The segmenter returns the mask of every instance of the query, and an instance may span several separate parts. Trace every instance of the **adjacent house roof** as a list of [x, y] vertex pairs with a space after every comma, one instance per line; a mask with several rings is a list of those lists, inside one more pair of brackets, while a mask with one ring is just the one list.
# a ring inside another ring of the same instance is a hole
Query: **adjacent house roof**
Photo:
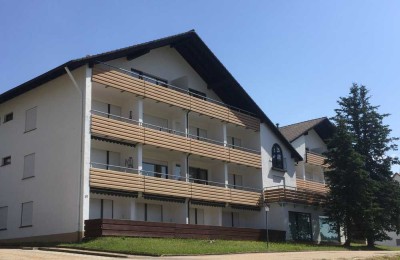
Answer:
[[319, 136], [326, 142], [328, 138], [332, 136], [334, 128], [333, 124], [329, 120], [326, 116], [321, 118], [313, 119], [281, 127], [279, 129], [281, 132], [289, 142], [292, 142], [298, 138], [312, 129], [314, 129]]
[[86, 64], [92, 64], [98, 62], [106, 62], [115, 59], [125, 57], [128, 59], [133, 59], [147, 53], [153, 49], [168, 46], [175, 48], [186, 61], [191, 65], [207, 84], [221, 99], [226, 104], [251, 112], [265, 123], [291, 152], [293, 157], [297, 160], [302, 160], [302, 158], [284, 137], [281, 133], [271, 121], [240, 85], [195, 32], [196, 31], [192, 30], [187, 32], [136, 45], [82, 58], [69, 61], [39, 76], [16, 87], [0, 95], [0, 104], [20, 95], [37, 87], [66, 73], [64, 68], [68, 67], [71, 71]]

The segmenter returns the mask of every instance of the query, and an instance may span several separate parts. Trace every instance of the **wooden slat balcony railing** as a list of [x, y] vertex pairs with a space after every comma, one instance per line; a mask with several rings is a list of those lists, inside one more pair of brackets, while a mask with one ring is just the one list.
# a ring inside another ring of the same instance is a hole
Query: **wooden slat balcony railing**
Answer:
[[311, 205], [320, 205], [325, 202], [326, 193], [321, 193], [310, 190], [300, 188], [290, 187], [277, 186], [275, 187], [270, 187], [264, 191], [265, 201], [268, 203], [276, 203], [274, 202], [283, 203], [287, 203], [289, 202], [298, 204]]
[[140, 175], [136, 173], [132, 173], [133, 169], [129, 169], [131, 173], [117, 171], [113, 170], [101, 169], [92, 167], [90, 170], [90, 187], [99, 189], [112, 190], [127, 192], [143, 192], [147, 194], [178, 197], [179, 198], [189, 198], [197, 200], [225, 203], [238, 204], [246, 206], [256, 207], [260, 206], [262, 194], [260, 190], [249, 191], [215, 186], [177, 180], [153, 177], [153, 176]]
[[93, 114], [91, 120], [91, 132], [93, 135], [106, 137], [125, 141], [145, 144], [197, 155], [210, 158], [257, 168], [261, 168], [261, 158], [260, 153], [250, 152], [230, 147], [223, 146], [223, 144], [217, 144], [201, 140], [198, 140], [184, 136], [177, 132], [175, 134], [173, 130], [163, 131], [157, 130], [147, 127], [146, 124], [140, 125], [136, 122], [132, 120], [127, 122], [110, 118]]
[[307, 163], [320, 166], [327, 167], [329, 166], [325, 163], [325, 161], [326, 157], [320, 154], [307, 151], [306, 154], [306, 163]]
[[189, 110], [240, 126], [256, 131], [260, 131], [260, 120], [257, 118], [248, 114], [238, 111], [222, 103], [210, 102], [212, 101], [202, 99], [189, 94], [188, 90], [181, 89], [169, 85], [161, 86], [147, 80], [138, 78], [126, 71], [104, 65], [97, 65], [93, 67], [92, 77], [92, 81], [97, 83], [131, 93], [140, 96], [162, 102]]
[[325, 184], [313, 181], [304, 180], [300, 179], [296, 179], [296, 182], [297, 188], [304, 190], [306, 190], [318, 193], [325, 194], [328, 192], [328, 189]]
[[236, 227], [229, 227], [202, 225], [155, 222], [136, 221], [130, 220], [106, 219], [91, 219], [89, 220], [85, 220], [85, 238], [89, 238], [105, 236], [141, 237], [183, 238], [187, 239], [228, 240], [257, 240], [264, 241], [269, 238], [270, 241], [279, 242], [285, 242], [286, 231], [274, 230], [268, 229], [268, 236], [267, 235], [267, 230], [263, 229], [242, 228]]

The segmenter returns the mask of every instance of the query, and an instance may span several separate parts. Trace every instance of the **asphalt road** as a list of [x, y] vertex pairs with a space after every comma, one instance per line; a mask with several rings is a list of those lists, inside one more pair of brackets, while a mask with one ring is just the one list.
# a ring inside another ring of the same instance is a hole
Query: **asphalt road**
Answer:
[[[305, 259], [309, 260], [316, 259], [362, 259], [380, 256], [393, 256], [398, 255], [400, 260], [400, 251], [323, 251], [319, 251], [317, 252], [301, 252], [279, 253], [267, 253], [245, 254], [220, 255], [200, 256], [188, 256], [166, 257], [158, 257], [155, 259], [176, 260], [187, 260], [191, 259], [195, 260], [204, 259], [227, 259], [231, 260], [246, 259], [256, 260], [260, 259], [277, 260], [301, 260]], [[104, 260], [117, 259], [125, 259], [123, 258], [119, 258], [95, 256], [70, 253], [56, 252], [37, 250], [7, 249], [0, 249], [0, 260], [11, 260], [15, 259], [22, 260], [33, 260], [52, 259], [56, 260], [79, 259], [87, 260], [92, 259]], [[154, 258], [156, 257], [133, 256], [128, 257], [132, 259], [145, 259]]]

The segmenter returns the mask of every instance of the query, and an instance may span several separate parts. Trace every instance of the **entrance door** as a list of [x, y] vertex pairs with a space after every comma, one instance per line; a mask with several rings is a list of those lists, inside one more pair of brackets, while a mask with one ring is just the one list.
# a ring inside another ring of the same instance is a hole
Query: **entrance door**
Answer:
[[311, 214], [308, 213], [296, 212], [289, 211], [289, 227], [291, 234], [293, 240], [300, 241], [312, 241], [312, 233], [311, 218]]

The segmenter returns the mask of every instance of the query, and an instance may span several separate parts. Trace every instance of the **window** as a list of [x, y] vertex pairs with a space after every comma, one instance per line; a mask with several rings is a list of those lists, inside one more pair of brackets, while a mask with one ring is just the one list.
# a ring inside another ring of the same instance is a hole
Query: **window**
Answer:
[[6, 156], [8, 157], [4, 157], [2, 158], [2, 162], [1, 166], [4, 166], [12, 164], [11, 163], [11, 156]]
[[162, 205], [150, 204], [145, 204], [145, 221], [154, 222], [163, 222], [163, 209]]
[[189, 88], [188, 91], [189, 89], [189, 95], [192, 96], [205, 100], [207, 99], [206, 96], [206, 94], [200, 91], [193, 89]]
[[189, 176], [191, 180], [190, 181], [195, 183], [204, 184], [208, 184], [208, 171], [205, 169], [196, 168], [192, 167], [189, 167]]
[[339, 241], [339, 239], [338, 232], [331, 230], [330, 223], [328, 217], [323, 216], [319, 216], [320, 231], [321, 241], [326, 242], [330, 242], [335, 241], [335, 242]]
[[145, 78], [146, 80], [161, 86], [165, 86], [166, 87], [168, 83], [168, 81], [164, 79], [153, 75], [133, 68], [131, 68], [131, 71], [139, 75], [136, 76], [140, 79], [144, 79]]
[[237, 147], [241, 147], [242, 143], [241, 145], [241, 139], [235, 137], [229, 136], [227, 138], [228, 145], [233, 148]]
[[311, 214], [308, 213], [296, 212], [289, 211], [289, 228], [291, 235], [292, 239], [296, 241], [312, 241], [312, 233]]
[[151, 163], [144, 162], [142, 166], [143, 166], [143, 170], [146, 174], [147, 176], [151, 176], [155, 177], [168, 179], [168, 167], [164, 165], [155, 164]]
[[89, 214], [89, 218], [92, 219], [113, 219], [113, 200], [103, 199], [99, 199], [91, 198], [90, 201]]
[[27, 155], [24, 158], [24, 162], [23, 179], [34, 177], [35, 173], [34, 169], [35, 167], [35, 153]]
[[243, 182], [242, 177], [241, 175], [233, 174], [229, 174], [228, 177], [229, 184], [233, 186], [230, 187], [237, 188], [243, 186]]
[[192, 126], [190, 126], [189, 129], [189, 135], [193, 138], [199, 140], [203, 140], [207, 138], [207, 130]]
[[33, 206], [33, 202], [25, 202], [27, 203], [22, 203], [21, 216], [21, 227], [31, 227], [32, 225]]
[[2, 230], [6, 230], [7, 228], [7, 219], [8, 211], [8, 207], [0, 207], [0, 231]]
[[272, 167], [280, 169], [284, 169], [283, 158], [282, 151], [281, 147], [277, 144], [274, 144], [272, 148]]
[[239, 227], [240, 225], [240, 216], [239, 212], [227, 212], [223, 211], [222, 216], [222, 226], [231, 227]]
[[36, 129], [37, 110], [37, 107], [36, 107], [26, 110], [25, 127], [25, 132], [28, 132]]
[[6, 114], [4, 118], [4, 121], [3, 122], [5, 123], [10, 121], [13, 120], [13, 113], [12, 112], [7, 114]]
[[204, 209], [195, 208], [191, 208], [190, 211], [189, 220], [190, 218], [190, 224], [203, 225], [204, 225]]

